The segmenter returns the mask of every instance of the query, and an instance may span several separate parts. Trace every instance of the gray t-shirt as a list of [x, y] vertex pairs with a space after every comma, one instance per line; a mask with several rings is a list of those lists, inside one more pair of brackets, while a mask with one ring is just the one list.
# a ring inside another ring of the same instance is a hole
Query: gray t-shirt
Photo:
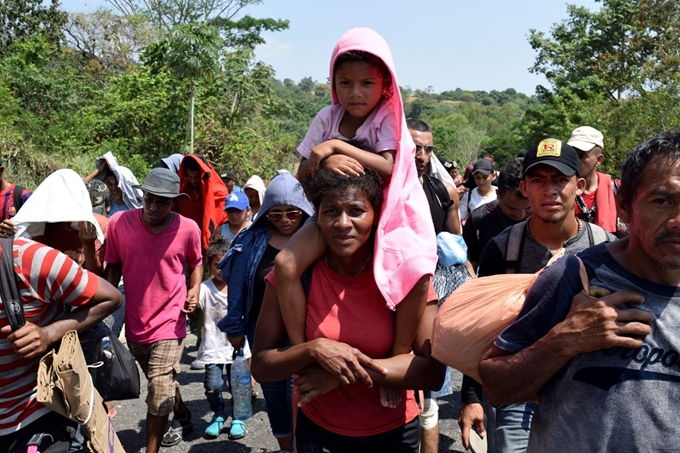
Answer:
[[[651, 311], [655, 317], [651, 334], [644, 338], [644, 345], [638, 349], [612, 348], [577, 356], [551, 378], [539, 393], [539, 406], [533, 420], [528, 452], [676, 452], [680, 450], [680, 385], [680, 288], [658, 285], [630, 273], [614, 260], [603, 243], [579, 254], [588, 271], [590, 283], [612, 291], [629, 290], [642, 294], [646, 302], [638, 307]], [[518, 317], [501, 335], [495, 344], [505, 351], [516, 352], [533, 344], [567, 316], [574, 295], [583, 290], [578, 274], [579, 265], [575, 257], [567, 256], [556, 262], [541, 274], [532, 288]]]

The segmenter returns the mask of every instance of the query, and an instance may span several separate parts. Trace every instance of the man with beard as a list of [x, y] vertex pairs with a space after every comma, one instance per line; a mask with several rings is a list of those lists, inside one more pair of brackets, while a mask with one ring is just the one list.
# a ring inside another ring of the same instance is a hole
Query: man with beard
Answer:
[[[585, 180], [579, 176], [580, 164], [575, 149], [557, 139], [547, 138], [528, 150], [524, 158], [520, 192], [530, 201], [532, 212], [531, 218], [508, 228], [489, 242], [482, 252], [478, 273], [479, 277], [508, 273], [534, 273], [545, 267], [554, 254], [564, 249], [564, 253], [574, 255], [596, 244], [617, 239], [600, 227], [577, 219], [574, 213], [574, 202], [585, 186]], [[509, 404], [502, 404], [494, 410], [489, 406], [485, 407], [489, 421], [495, 419], [495, 426], [488, 426], [490, 450], [500, 453], [526, 451], [533, 414], [537, 406], [529, 401], [523, 400]], [[461, 392], [464, 404], [477, 404], [478, 411], [473, 424], [479, 434], [484, 435], [482, 406], [482, 386], [469, 377], [465, 376]]]
[[622, 184], [615, 200], [621, 220], [629, 225], [629, 236], [616, 242], [592, 247], [579, 255], [587, 271], [591, 295], [593, 286], [605, 288], [610, 295], [594, 297], [582, 290], [578, 260], [569, 256], [558, 261], [541, 274], [532, 288], [518, 317], [499, 337], [479, 368], [489, 399], [495, 404], [521, 401], [539, 396], [540, 408], [535, 417], [529, 442], [529, 452], [576, 451], [603, 452], [639, 451], [669, 451], [676, 447], [680, 429], [677, 420], [680, 414], [677, 387], [680, 377], [678, 370], [680, 266], [680, 132], [653, 138], [629, 152], [622, 168]]

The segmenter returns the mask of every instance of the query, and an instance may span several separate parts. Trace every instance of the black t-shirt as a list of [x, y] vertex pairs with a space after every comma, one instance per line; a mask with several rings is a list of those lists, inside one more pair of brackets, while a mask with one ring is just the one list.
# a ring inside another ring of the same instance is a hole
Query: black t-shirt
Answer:
[[[476, 208], [468, 219], [463, 228], [463, 237], [468, 248], [468, 260], [479, 263], [482, 252], [485, 246], [495, 237], [508, 227], [518, 223], [506, 216], [498, 204], [498, 200], [496, 200]], [[483, 212], [483, 217], [477, 222], [474, 221], [479, 213]]]
[[260, 313], [266, 286], [265, 279], [274, 266], [274, 262], [276, 255], [281, 251], [268, 244], [256, 269], [253, 285], [253, 296], [252, 303], [249, 315], [249, 320], [257, 319]]

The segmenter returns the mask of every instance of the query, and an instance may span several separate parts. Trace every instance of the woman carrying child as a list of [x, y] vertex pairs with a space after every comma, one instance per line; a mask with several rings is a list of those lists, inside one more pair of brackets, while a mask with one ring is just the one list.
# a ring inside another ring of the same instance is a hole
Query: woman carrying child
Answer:
[[[427, 201], [414, 164], [415, 146], [406, 126], [400, 92], [389, 47], [383, 38], [374, 31], [366, 28], [356, 28], [345, 33], [336, 44], [331, 58], [330, 71], [333, 105], [325, 108], [317, 115], [298, 150], [304, 158], [298, 171], [301, 182], [322, 167], [344, 176], [363, 175], [365, 167], [374, 169], [386, 184], [382, 209], [379, 216], [374, 251], [367, 259], [372, 262], [375, 279], [389, 309], [396, 310], [396, 327], [391, 355], [408, 353], [414, 340], [418, 323], [411, 322], [421, 319], [430, 278], [436, 267], [437, 260], [435, 236]], [[306, 301], [300, 280], [303, 272], [326, 252], [327, 246], [315, 222], [302, 227], [276, 259], [277, 291], [284, 321], [292, 345], [304, 343]], [[400, 396], [382, 392], [382, 405], [393, 407], [399, 403]]]

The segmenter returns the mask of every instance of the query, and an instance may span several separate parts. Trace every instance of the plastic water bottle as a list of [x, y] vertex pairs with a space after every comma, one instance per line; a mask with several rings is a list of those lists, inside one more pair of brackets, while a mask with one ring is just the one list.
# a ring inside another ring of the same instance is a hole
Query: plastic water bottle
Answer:
[[234, 360], [231, 369], [231, 384], [233, 411], [233, 418], [236, 420], [248, 420], [252, 415], [252, 398], [251, 375], [248, 363], [244, 355], [243, 348], [240, 348], [237, 356]]
[[107, 336], [102, 339], [102, 349], [104, 356], [105, 360], [105, 364], [108, 368], [110, 366], [113, 360], [114, 354], [111, 342], [109, 337]]

